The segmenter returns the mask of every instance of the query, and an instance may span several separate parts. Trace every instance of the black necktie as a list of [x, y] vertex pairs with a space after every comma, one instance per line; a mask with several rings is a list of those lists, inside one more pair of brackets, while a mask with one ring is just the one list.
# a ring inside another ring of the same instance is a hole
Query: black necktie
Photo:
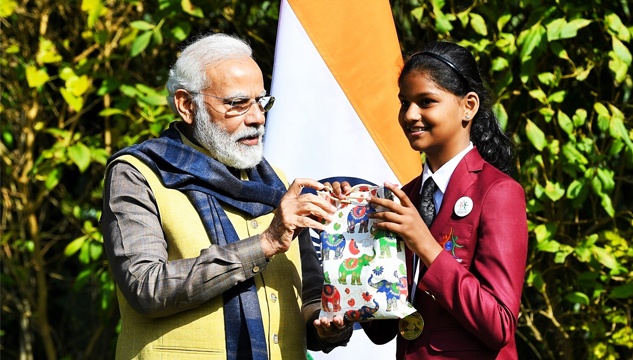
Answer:
[[432, 178], [428, 178], [423, 185], [422, 190], [420, 204], [418, 209], [426, 225], [429, 229], [435, 217], [435, 208], [433, 196], [434, 193], [437, 188], [437, 186]]

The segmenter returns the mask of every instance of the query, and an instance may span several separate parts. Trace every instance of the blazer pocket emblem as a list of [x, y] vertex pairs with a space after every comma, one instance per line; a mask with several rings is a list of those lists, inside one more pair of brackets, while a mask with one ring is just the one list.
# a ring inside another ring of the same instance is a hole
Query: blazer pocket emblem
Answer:
[[455, 252], [457, 248], [463, 248], [464, 246], [460, 244], [458, 236], [454, 235], [454, 230], [451, 226], [449, 233], [442, 235], [442, 239], [439, 243], [443, 249], [451, 253], [454, 258], [460, 263], [462, 263], [463, 259], [457, 256]]

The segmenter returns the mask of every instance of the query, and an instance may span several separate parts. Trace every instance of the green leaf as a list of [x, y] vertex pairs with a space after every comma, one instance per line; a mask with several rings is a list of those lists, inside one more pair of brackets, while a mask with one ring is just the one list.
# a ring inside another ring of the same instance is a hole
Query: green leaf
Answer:
[[618, 265], [617, 259], [613, 255], [603, 248], [596, 246], [592, 246], [591, 250], [596, 259], [604, 266], [610, 269], [617, 269]]
[[560, 249], [560, 243], [554, 240], [550, 240], [552, 241], [545, 241], [537, 244], [537, 249], [542, 252], [555, 253]]
[[533, 54], [533, 51], [543, 44], [540, 43], [543, 41], [543, 36], [546, 32], [546, 28], [545, 30], [539, 22], [530, 28], [522, 43], [521, 50], [520, 54], [521, 62], [525, 62], [531, 59]]
[[163, 106], [168, 104], [167, 101], [166, 97], [161, 95], [152, 95], [148, 96], [138, 96], [139, 100], [147, 104], [155, 106]]
[[508, 60], [503, 57], [495, 57], [493, 61], [491, 67], [493, 71], [501, 71], [508, 68], [509, 64]]
[[75, 111], [78, 112], [83, 108], [83, 105], [84, 101], [82, 97], [78, 97], [72, 94], [73, 93], [65, 88], [60, 88], [60, 92], [68, 105]]
[[155, 27], [155, 25], [142, 20], [138, 20], [130, 23], [130, 26], [138, 30], [145, 31], [153, 30]]
[[152, 32], [148, 31], [143, 33], [135, 38], [132, 44], [131, 51], [131, 57], [135, 57], [145, 50], [149, 44], [152, 36]]
[[72, 256], [73, 255], [78, 251], [81, 249], [87, 238], [87, 236], [85, 235], [71, 241], [65, 248], [64, 251], [64, 255], [68, 257]]
[[534, 123], [528, 119], [526, 126], [526, 132], [527, 136], [531, 143], [538, 151], [542, 151], [546, 145], [546, 140], [545, 135], [541, 129]]
[[604, 209], [609, 216], [613, 218], [615, 215], [615, 210], [613, 207], [611, 199], [609, 195], [603, 192], [600, 196], [601, 200], [601, 204]]
[[37, 88], [41, 86], [47, 82], [50, 78], [45, 69], [38, 69], [34, 66], [29, 65], [26, 69], [26, 74], [27, 82], [30, 88]]
[[90, 150], [87, 146], [82, 143], [77, 143], [68, 148], [68, 155], [71, 160], [77, 165], [79, 169], [82, 173], [89, 167], [91, 158], [90, 155], [91, 154]]
[[629, 66], [620, 58], [616, 55], [614, 51], [610, 51], [609, 54], [610, 60], [608, 64], [609, 68], [614, 75], [616, 84], [622, 83], [626, 79]]
[[79, 76], [81, 77], [75, 76], [71, 76], [66, 82], [66, 87], [73, 95], [78, 97], [83, 95], [90, 88], [91, 84], [91, 80], [85, 75]]
[[124, 111], [120, 109], [116, 108], [106, 108], [99, 112], [99, 115], [105, 117], [115, 115], [124, 114]]
[[562, 187], [559, 182], [553, 183], [548, 180], [545, 187], [545, 192], [546, 196], [552, 200], [554, 202], [558, 201], [561, 198], [565, 195], [565, 191]]
[[562, 103], [564, 100], [567, 93], [567, 91], [563, 90], [562, 90], [554, 93], [549, 96], [548, 99], [549, 102], [558, 103]]
[[448, 34], [453, 28], [452, 24], [451, 24], [449, 16], [441, 12], [437, 13], [436, 14], [436, 18], [435, 25], [439, 34]]
[[604, 191], [609, 193], [615, 188], [614, 174], [613, 170], [609, 169], [601, 168], [597, 168], [597, 175], [601, 182], [602, 182], [603, 188]]
[[47, 175], [45, 182], [45, 186], [47, 190], [51, 190], [57, 186], [61, 179], [62, 173], [61, 169], [54, 167]]
[[623, 44], [621, 40], [614, 36], [612, 36], [612, 42], [613, 50], [618, 57], [619, 58], [629, 67], [631, 66], [632, 58], [631, 52], [627, 46]]
[[533, 232], [534, 230], [535, 237], [538, 243], [550, 240], [554, 235], [556, 232], [558, 228], [554, 223], [547, 223], [545, 224], [540, 224], [534, 228]]
[[591, 20], [579, 18], [571, 21], [563, 26], [560, 33], [560, 39], [564, 39], [576, 37], [578, 30], [589, 25], [591, 22]]
[[589, 297], [585, 294], [581, 292], [574, 292], [566, 295], [565, 294], [565, 299], [570, 302], [575, 303], [576, 303], [587, 306], [590, 304]]
[[121, 85], [121, 82], [116, 78], [108, 78], [104, 79], [101, 85], [97, 91], [97, 95], [102, 96], [103, 96], [110, 93], [116, 89]]
[[191, 27], [190, 23], [186, 22], [177, 22], [174, 26], [169, 29], [171, 36], [179, 42], [181, 42], [185, 40], [189, 35], [191, 31]]
[[99, 243], [92, 241], [91, 241], [89, 246], [90, 253], [90, 257], [92, 261], [96, 261], [99, 260], [103, 252], [103, 245]]
[[566, 194], [567, 198], [570, 199], [574, 199], [580, 196], [583, 191], [585, 188], [586, 184], [584, 180], [580, 179], [574, 179], [570, 184], [567, 189]]
[[547, 97], [545, 93], [540, 89], [529, 90], [529, 95], [533, 98], [537, 100], [543, 104], [547, 104]]
[[488, 35], [486, 23], [484, 19], [481, 15], [472, 12], [469, 14], [470, 20], [470, 24], [473, 29], [476, 33], [482, 35], [482, 36], [486, 36]]
[[89, 14], [88, 15], [87, 24], [88, 28], [92, 28], [96, 23], [104, 8], [104, 3], [100, 0], [82, 0], [81, 10]]
[[204, 14], [201, 9], [193, 5], [190, 0], [181, 0], [181, 4], [183, 11], [195, 17], [202, 18], [204, 17]]
[[572, 135], [574, 128], [573, 122], [572, 121], [563, 111], [559, 110], [557, 113], [557, 117], [558, 123], [561, 129], [568, 135]]
[[573, 123], [574, 128], [578, 128], [582, 126], [586, 123], [587, 117], [587, 112], [586, 110], [582, 108], [578, 108], [572, 117]]
[[512, 15], [510, 14], [505, 14], [498, 18], [497, 23], [497, 29], [498, 29], [500, 33], [506, 23], [512, 19]]
[[610, 298], [619, 299], [625, 299], [633, 297], [633, 283], [627, 283], [629, 284], [625, 284], [617, 286], [613, 288], [609, 295]]
[[503, 104], [499, 103], [497, 103], [493, 105], [493, 110], [495, 114], [497, 117], [501, 129], [505, 131], [508, 121], [508, 115]]
[[550, 42], [560, 39], [561, 30], [566, 23], [566, 21], [564, 18], [560, 18], [552, 21], [546, 25], [547, 35], [547, 40]]
[[58, 54], [57, 50], [53, 42], [45, 38], [40, 38], [38, 51], [36, 55], [36, 61], [39, 65], [50, 63], [56, 63], [62, 60], [62, 56]]
[[538, 74], [538, 79], [542, 84], [550, 86], [555, 85], [556, 83], [557, 78], [553, 73], [549, 72], [546, 72]]
[[612, 12], [604, 17], [605, 24], [607, 25], [607, 29], [609, 33], [614, 34], [619, 39], [628, 43], [631, 39], [631, 33], [627, 27], [623, 24], [620, 18], [617, 14]]
[[11, 16], [15, 11], [18, 5], [16, 1], [12, 0], [2, 0], [4, 1], [0, 1], [0, 18], [7, 18]]

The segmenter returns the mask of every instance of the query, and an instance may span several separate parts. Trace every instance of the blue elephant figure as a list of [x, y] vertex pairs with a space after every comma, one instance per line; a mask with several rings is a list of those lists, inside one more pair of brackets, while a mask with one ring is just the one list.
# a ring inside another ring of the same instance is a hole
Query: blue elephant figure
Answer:
[[399, 282], [390, 282], [386, 280], [381, 280], [377, 282], [372, 281], [374, 274], [371, 274], [368, 280], [368, 284], [372, 287], [377, 289], [377, 293], [384, 293], [386, 296], [387, 306], [386, 311], [398, 310], [398, 302], [400, 298], [400, 291]]
[[348, 233], [355, 233], [355, 229], [357, 224], [359, 225], [358, 233], [366, 233], [370, 230], [368, 229], [369, 221], [368, 214], [375, 212], [375, 209], [369, 205], [359, 205], [352, 208], [348, 215], [347, 221], [348, 227]]
[[345, 246], [346, 240], [343, 234], [330, 234], [323, 230], [320, 235], [322, 256], [324, 260], [329, 260], [329, 255], [331, 250], [335, 252], [334, 259], [338, 259], [342, 258]]

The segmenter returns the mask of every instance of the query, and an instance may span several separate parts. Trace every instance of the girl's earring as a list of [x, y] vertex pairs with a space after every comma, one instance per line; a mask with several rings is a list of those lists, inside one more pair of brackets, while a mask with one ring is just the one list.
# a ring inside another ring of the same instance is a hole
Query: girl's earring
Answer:
[[470, 116], [469, 115], [465, 115], [465, 120], [469, 120], [470, 118]]

